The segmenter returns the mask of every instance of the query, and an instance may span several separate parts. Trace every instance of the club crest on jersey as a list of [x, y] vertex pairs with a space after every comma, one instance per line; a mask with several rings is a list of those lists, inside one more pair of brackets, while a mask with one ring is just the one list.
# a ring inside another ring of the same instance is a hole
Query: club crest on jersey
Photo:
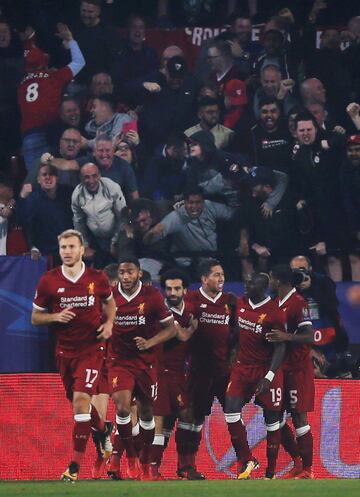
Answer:
[[182, 399], [182, 395], [180, 394], [177, 396], [177, 400], [179, 407], [183, 407], [184, 405], [184, 403]]
[[257, 324], [262, 324], [264, 321], [267, 315], [265, 312], [263, 315], [262, 313], [259, 317], [257, 322], [259, 323]]
[[95, 292], [95, 284], [94, 282], [90, 282], [88, 286], [88, 291], [90, 295], [93, 295]]
[[229, 306], [226, 304], [224, 305], [225, 311], [226, 314], [230, 314]]
[[112, 386], [114, 389], [117, 385], [118, 381], [118, 377], [114, 377], [113, 379], [112, 377]]
[[144, 314], [145, 310], [145, 303], [140, 303], [138, 307], [138, 313], [140, 314]]

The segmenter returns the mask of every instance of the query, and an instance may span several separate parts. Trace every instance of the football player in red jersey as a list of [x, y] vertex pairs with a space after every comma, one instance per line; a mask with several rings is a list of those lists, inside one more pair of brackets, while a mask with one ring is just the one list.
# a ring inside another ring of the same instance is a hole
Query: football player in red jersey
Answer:
[[[201, 440], [202, 425], [206, 416], [210, 414], [213, 401], [216, 396], [224, 410], [225, 406], [226, 389], [229, 381], [231, 358], [236, 347], [238, 332], [236, 317], [236, 298], [233, 294], [223, 293], [225, 278], [224, 271], [218, 260], [208, 259], [200, 263], [198, 270], [201, 281], [201, 286], [198, 290], [188, 293], [188, 298], [194, 308], [194, 316], [198, 322], [198, 327], [192, 338], [190, 348], [191, 359], [189, 385], [189, 390], [194, 412], [194, 422], [191, 433], [192, 440], [188, 442], [188, 450], [193, 456], [193, 463]], [[177, 471], [179, 476], [190, 479], [205, 479], [204, 475], [196, 471], [196, 467], [194, 466]]]
[[[112, 292], [107, 279], [103, 272], [86, 267], [82, 259], [84, 252], [84, 243], [81, 233], [75, 230], [67, 230], [59, 235], [59, 252], [63, 265], [47, 272], [40, 278], [33, 304], [32, 325], [48, 325], [56, 334], [57, 339], [56, 350], [56, 361], [68, 398], [72, 402], [75, 423], [73, 433], [73, 456], [68, 468], [62, 475], [62, 480], [74, 482], [77, 478], [91, 429], [96, 430], [102, 435], [100, 443], [105, 444], [105, 438], [112, 432], [112, 423], [104, 422], [99, 415], [95, 407], [91, 405], [91, 398], [96, 389], [105, 354], [104, 340], [108, 339], [111, 335], [116, 310]], [[103, 311], [107, 320], [101, 323]]]
[[[113, 335], [109, 343], [108, 363], [109, 379], [112, 390], [112, 398], [116, 407], [116, 420], [118, 431], [126, 449], [128, 460], [128, 477], [146, 480], [153, 480], [150, 465], [150, 451], [154, 436], [155, 426], [153, 415], [153, 402], [157, 396], [156, 352], [155, 346], [172, 338], [177, 334], [173, 316], [167, 307], [159, 290], [151, 286], [144, 286], [140, 280], [142, 274], [139, 262], [136, 258], [129, 257], [120, 261], [118, 271], [119, 283], [114, 292], [117, 309], [115, 318]], [[137, 398], [140, 430], [143, 446], [140, 456], [141, 469], [132, 443], [131, 402], [134, 396]], [[159, 324], [162, 329], [158, 332]]]
[[312, 466], [313, 452], [313, 438], [307, 416], [307, 412], [312, 412], [314, 408], [314, 374], [312, 362], [310, 356], [310, 346], [314, 341], [314, 334], [307, 303], [304, 299], [296, 290], [293, 285], [293, 274], [289, 264], [281, 264], [272, 269], [270, 275], [270, 287], [277, 292], [276, 304], [285, 314], [287, 325], [287, 333], [277, 330], [268, 333], [267, 338], [270, 342], [277, 343], [285, 342], [287, 347], [286, 358], [283, 366], [284, 374], [284, 406], [291, 415], [296, 434], [296, 445], [294, 440], [292, 430], [286, 422], [286, 417], [282, 423], [282, 444], [294, 460], [294, 466], [285, 478], [308, 479], [313, 478]]
[[238, 479], [248, 479], [252, 471], [258, 468], [259, 464], [252, 454], [248, 444], [246, 430], [241, 415], [241, 411], [245, 404], [255, 395], [255, 402], [263, 407], [267, 433], [267, 464], [265, 479], [275, 479], [276, 462], [281, 438], [279, 417], [282, 407], [282, 389], [283, 381], [281, 365], [285, 355], [285, 345], [281, 342], [274, 344], [269, 343], [266, 339], [266, 334], [272, 330], [285, 330], [285, 319], [284, 314], [272, 300], [265, 295], [269, 282], [268, 274], [261, 273], [255, 273], [245, 281], [246, 296], [239, 299], [237, 310], [239, 329], [239, 345], [235, 364], [232, 370], [230, 380], [227, 389], [225, 415], [231, 439], [238, 461]]
[[73, 39], [72, 34], [66, 25], [58, 23], [56, 35], [63, 40], [63, 44], [66, 49], [70, 49], [71, 55], [71, 62], [66, 66], [59, 69], [48, 69], [49, 56], [34, 45], [34, 31], [24, 43], [24, 49], [25, 68], [27, 73], [18, 88], [18, 102], [21, 114], [21, 129], [23, 136], [23, 153], [27, 170], [31, 169], [35, 160], [48, 150], [46, 139], [46, 127], [58, 118], [63, 89], [81, 70], [85, 66], [85, 61], [77, 42]]
[[173, 314], [177, 331], [177, 336], [164, 343], [161, 360], [158, 366], [158, 397], [154, 406], [156, 428], [152, 451], [152, 466], [153, 472], [159, 479], [161, 476], [158, 471], [162, 459], [163, 451], [167, 447], [176, 419], [178, 419], [176, 435], [176, 441], [178, 456], [178, 469], [192, 467], [192, 454], [187, 455], [187, 443], [188, 433], [192, 430], [193, 416], [191, 409], [185, 372], [189, 355], [189, 346], [188, 341], [196, 329], [197, 323], [193, 316], [193, 310], [190, 303], [183, 301], [188, 287], [188, 278], [186, 274], [177, 268], [166, 271], [161, 277], [161, 286], [165, 293], [167, 306]]
[[[97, 410], [102, 418], [102, 419], [106, 419], [107, 416], [108, 404], [110, 393], [106, 363], [106, 358], [105, 356], [102, 369], [99, 373], [99, 381], [97, 387], [96, 392], [92, 397], [92, 404]], [[97, 449], [97, 455], [91, 470], [92, 478], [95, 479], [100, 479], [103, 473], [105, 465], [107, 464], [109, 458], [113, 451], [113, 447], [111, 441], [111, 436], [107, 437], [104, 447], [105, 451], [101, 451], [102, 447], [99, 447], [98, 440], [98, 435], [96, 431], [93, 431], [92, 434], [95, 445]], [[103, 271], [108, 278], [109, 283], [111, 287], [115, 287], [118, 282], [118, 263], [112, 263], [103, 268]]]

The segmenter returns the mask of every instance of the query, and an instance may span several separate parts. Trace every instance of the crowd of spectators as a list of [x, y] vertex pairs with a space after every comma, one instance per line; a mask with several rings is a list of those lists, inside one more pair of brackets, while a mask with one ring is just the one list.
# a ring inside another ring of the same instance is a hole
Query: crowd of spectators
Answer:
[[[45, 254], [57, 259], [56, 236], [71, 226], [82, 232], [86, 241], [85, 259], [96, 267], [103, 267], [126, 254], [138, 256], [155, 281], [167, 266], [177, 264], [193, 275], [193, 267], [204, 257], [219, 257], [232, 280], [256, 267], [266, 270], [275, 263], [286, 262], [299, 252], [308, 255], [315, 269], [326, 269], [335, 282], [345, 279], [360, 280], [360, 5], [343, 1], [336, 22], [344, 26], [328, 27], [335, 3], [322, 0], [264, 2], [260, 0], [119, 2], [115, 0], [46, 1], [0, 1], [0, 209], [0, 255], [30, 252], [33, 259]], [[204, 41], [195, 64], [188, 60], [182, 48], [173, 43], [159, 53], [146, 41], [147, 20], [154, 26], [170, 28], [195, 25], [212, 26], [228, 22], [228, 28], [213, 38]], [[252, 24], [263, 21], [259, 42], [252, 39]], [[321, 36], [317, 49], [316, 32], [321, 24]]]

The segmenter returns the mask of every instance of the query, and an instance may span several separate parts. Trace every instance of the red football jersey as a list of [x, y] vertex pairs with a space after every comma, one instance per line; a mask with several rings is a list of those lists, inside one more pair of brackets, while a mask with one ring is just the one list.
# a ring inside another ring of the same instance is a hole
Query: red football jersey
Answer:
[[73, 76], [71, 69], [67, 66], [58, 70], [40, 71], [35, 71], [27, 74], [20, 84], [18, 91], [18, 102], [20, 109], [22, 118], [21, 123], [21, 129], [23, 133], [30, 130], [30, 129], [44, 127], [58, 118], [59, 110], [63, 88], [66, 84], [72, 80]]
[[191, 340], [191, 360], [194, 368], [203, 368], [216, 376], [223, 376], [229, 373], [230, 370], [228, 362], [229, 342], [230, 331], [229, 326], [230, 316], [229, 295], [221, 292], [214, 298], [209, 297], [201, 287], [200, 289], [193, 292], [189, 292], [187, 297], [193, 306], [194, 312], [194, 316], [198, 321], [198, 328]]
[[[163, 352], [163, 368], [174, 373], [183, 374], [186, 360], [188, 356], [189, 348], [189, 342], [185, 342], [179, 341], [176, 337], [164, 343]], [[194, 314], [191, 304], [187, 301], [183, 306], [181, 310], [173, 307], [169, 307], [174, 317], [174, 320], [178, 322], [181, 327], [186, 328], [190, 326], [190, 322], [191, 314]]]
[[268, 297], [263, 301], [257, 304], [252, 303], [250, 299], [243, 297], [238, 300], [237, 316], [240, 330], [239, 347], [237, 358], [241, 364], [251, 366], [270, 366], [274, 348], [272, 343], [268, 342], [265, 337], [267, 333], [274, 329], [285, 331], [285, 317], [275, 302]]
[[[276, 302], [280, 309], [284, 311], [286, 320], [287, 330], [288, 332], [293, 334], [297, 333], [298, 329], [306, 325], [312, 325], [308, 305], [304, 298], [294, 288], [281, 300], [277, 297]], [[310, 358], [310, 354], [311, 346], [308, 344], [287, 343], [287, 353], [285, 365], [284, 364], [285, 369], [298, 369], [306, 366]]]
[[60, 312], [66, 308], [70, 308], [77, 316], [68, 323], [52, 323], [49, 328], [56, 332], [57, 340], [56, 353], [69, 358], [75, 357], [100, 343], [97, 339], [97, 330], [101, 324], [102, 310], [102, 301], [112, 298], [112, 292], [104, 272], [88, 268], [83, 263], [83, 269], [76, 279], [70, 279], [64, 272], [62, 266], [47, 272], [42, 275], [38, 285], [33, 304], [34, 309], [54, 313]]
[[116, 302], [117, 308], [113, 331], [109, 346], [109, 355], [118, 359], [130, 360], [135, 362], [140, 358], [139, 366], [142, 362], [155, 364], [156, 352], [153, 348], [145, 351], [139, 351], [134, 340], [137, 336], [149, 339], [159, 332], [159, 328], [158, 323], [164, 323], [172, 318], [172, 314], [165, 304], [164, 299], [159, 290], [151, 286], [145, 286], [140, 282], [139, 288], [133, 295], [129, 296], [122, 291], [120, 282], [114, 291], [114, 297]]

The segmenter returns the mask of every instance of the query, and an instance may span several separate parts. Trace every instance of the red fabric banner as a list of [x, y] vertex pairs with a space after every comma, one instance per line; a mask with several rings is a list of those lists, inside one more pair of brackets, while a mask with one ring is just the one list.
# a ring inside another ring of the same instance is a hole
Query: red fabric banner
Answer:
[[[1, 400], [0, 421], [0, 479], [26, 480], [41, 479], [58, 479], [68, 463], [71, 453], [72, 412], [70, 404], [66, 400], [60, 379], [57, 374], [13, 374], [0, 376], [0, 396]], [[360, 382], [355, 380], [317, 380], [315, 412], [310, 415], [310, 422], [314, 436], [314, 472], [316, 478], [360, 478], [360, 450], [359, 446], [360, 430], [359, 408], [360, 402]], [[214, 403], [212, 414], [205, 423], [201, 447], [198, 457], [198, 468], [210, 479], [227, 479], [235, 476], [235, 460], [222, 411], [218, 403]], [[244, 418], [247, 427], [249, 441], [261, 465], [260, 470], [255, 472], [254, 477], [263, 477], [265, 465], [265, 432], [261, 409], [251, 404], [244, 409]], [[170, 445], [165, 454], [161, 470], [165, 477], [174, 478], [176, 470], [176, 458], [174, 437], [172, 437]], [[91, 439], [87, 451], [86, 462], [81, 469], [81, 478], [89, 478], [91, 465], [94, 460], [95, 452]], [[278, 473], [280, 477], [289, 467], [289, 457], [281, 450], [278, 462]], [[114, 410], [110, 401], [109, 419], [114, 419]]]

